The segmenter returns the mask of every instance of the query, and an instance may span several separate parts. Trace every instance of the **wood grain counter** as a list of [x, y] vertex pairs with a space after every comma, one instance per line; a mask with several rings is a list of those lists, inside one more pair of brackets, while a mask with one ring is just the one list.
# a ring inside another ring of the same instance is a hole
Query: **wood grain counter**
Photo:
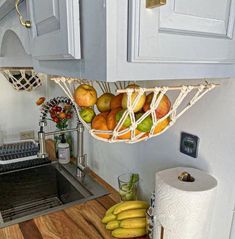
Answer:
[[110, 232], [106, 230], [103, 224], [101, 223], [101, 219], [104, 215], [107, 209], [119, 201], [119, 196], [117, 192], [109, 185], [96, 175], [93, 173], [94, 178], [106, 188], [109, 190], [110, 194], [97, 199], [86, 202], [85, 203], [76, 205], [58, 212], [51, 213], [47, 215], [38, 217], [31, 220], [1, 229], [0, 230], [0, 239], [91, 239], [109, 239], [113, 238], [110, 233]]

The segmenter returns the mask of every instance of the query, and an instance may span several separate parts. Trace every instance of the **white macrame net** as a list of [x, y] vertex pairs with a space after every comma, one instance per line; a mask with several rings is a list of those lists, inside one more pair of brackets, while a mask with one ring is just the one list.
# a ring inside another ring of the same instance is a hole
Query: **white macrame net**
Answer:
[[[129, 83], [113, 83], [89, 81], [71, 78], [66, 78], [62, 77], [60, 78], [52, 78], [64, 91], [67, 95], [74, 103], [81, 122], [82, 122], [92, 136], [96, 139], [111, 143], [116, 142], [121, 142], [134, 143], [149, 139], [150, 138], [155, 137], [163, 133], [173, 125], [180, 116], [181, 116], [199, 100], [206, 94], [217, 86], [217, 84], [211, 84], [207, 83], [198, 85], [167, 86], [148, 88], [125, 88]], [[106, 130], [108, 131], [94, 129], [81, 118], [79, 113], [80, 109], [78, 105], [75, 103], [73, 95], [74, 91], [78, 85], [83, 83], [95, 86], [95, 83], [104, 92], [110, 92], [111, 90], [110, 84], [114, 84], [116, 88], [116, 93], [127, 93], [127, 107], [120, 120], [117, 124], [114, 130]], [[172, 102], [170, 111], [162, 118], [158, 119], [155, 112], [165, 94], [173, 91], [177, 93], [176, 99]], [[136, 121], [134, 110], [142, 95], [147, 93], [153, 93], [153, 97], [150, 105], [150, 109], [146, 112]], [[138, 125], [151, 114], [153, 123], [149, 133], [136, 131]], [[131, 120], [131, 126], [127, 128], [123, 129], [123, 125], [128, 116]], [[167, 124], [163, 129], [156, 132], [156, 128], [163, 122], [168, 120]], [[134, 101], [131, 96], [134, 92], [138, 93]], [[127, 134], [131, 136], [127, 138], [120, 137]], [[98, 135], [106, 135], [107, 138], [102, 137]]]
[[43, 74], [39, 74], [35, 72], [31, 69], [22, 69], [18, 70], [14, 69], [7, 69], [2, 71], [3, 74], [8, 81], [13, 87], [15, 90], [20, 91], [30, 91], [34, 90], [40, 86], [42, 85], [42, 81], [44, 78]]

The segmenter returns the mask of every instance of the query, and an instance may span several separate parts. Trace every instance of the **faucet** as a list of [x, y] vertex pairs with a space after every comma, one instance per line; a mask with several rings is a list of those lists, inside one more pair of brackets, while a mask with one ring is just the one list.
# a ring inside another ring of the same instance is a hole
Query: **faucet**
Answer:
[[88, 171], [88, 168], [86, 164], [86, 156], [84, 153], [84, 127], [82, 123], [78, 120], [78, 123], [76, 128], [61, 130], [50, 132], [46, 132], [44, 131], [44, 127], [48, 125], [45, 119], [44, 119], [39, 122], [40, 129], [38, 133], [39, 147], [38, 158], [46, 158], [49, 156], [46, 152], [46, 145], [45, 140], [46, 136], [55, 135], [68, 132], [72, 132], [76, 131], [77, 133], [77, 140], [78, 146], [77, 151], [76, 170], [76, 176], [81, 179], [85, 176], [86, 171]]

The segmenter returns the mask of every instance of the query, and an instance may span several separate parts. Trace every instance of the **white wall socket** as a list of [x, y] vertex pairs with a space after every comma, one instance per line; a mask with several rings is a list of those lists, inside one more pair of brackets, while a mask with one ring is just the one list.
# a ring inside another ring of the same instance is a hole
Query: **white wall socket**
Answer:
[[35, 138], [34, 131], [32, 130], [30, 131], [24, 131], [20, 132], [20, 138], [21, 140], [34, 139]]

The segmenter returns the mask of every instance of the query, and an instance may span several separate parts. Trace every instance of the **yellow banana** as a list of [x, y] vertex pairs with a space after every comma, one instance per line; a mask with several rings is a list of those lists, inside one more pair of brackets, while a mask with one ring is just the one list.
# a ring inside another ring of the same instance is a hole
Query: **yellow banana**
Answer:
[[131, 219], [126, 219], [120, 222], [120, 227], [123, 228], [129, 229], [140, 228], [146, 228], [146, 218], [133, 218]]
[[113, 214], [116, 215], [124, 211], [134, 209], [146, 209], [150, 206], [145, 202], [143, 201], [126, 201], [119, 205], [114, 209]]
[[105, 224], [116, 219], [116, 215], [110, 214], [108, 215], [107, 215], [102, 219], [102, 223], [106, 223]]
[[122, 228], [119, 228], [112, 231], [112, 236], [118, 238], [127, 238], [140, 237], [146, 235], [146, 229], [144, 228], [127, 229]]
[[114, 213], [113, 212], [116, 208], [118, 206], [122, 204], [124, 202], [120, 202], [120, 203], [114, 205], [110, 208], [107, 210], [105, 215], [109, 215]]
[[113, 230], [117, 228], [119, 228], [119, 226], [120, 222], [116, 220], [112, 221], [111, 221], [106, 225], [106, 229], [109, 230]]
[[135, 210], [130, 210], [124, 211], [117, 215], [117, 220], [121, 220], [135, 218], [141, 218], [146, 217], [146, 209], [133, 209]]

